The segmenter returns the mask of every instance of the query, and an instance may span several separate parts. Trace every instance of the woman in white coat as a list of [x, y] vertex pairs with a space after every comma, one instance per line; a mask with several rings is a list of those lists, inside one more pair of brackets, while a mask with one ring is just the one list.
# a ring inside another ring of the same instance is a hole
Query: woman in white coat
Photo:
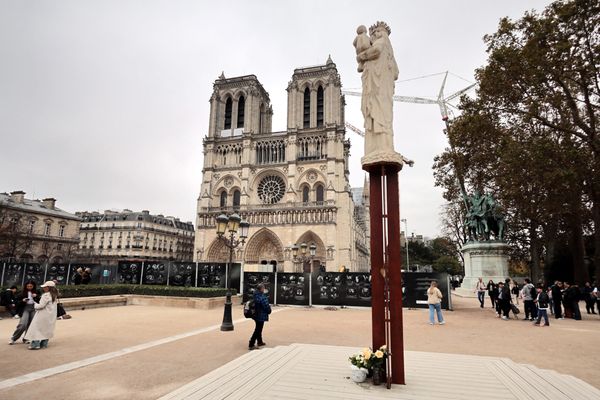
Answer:
[[36, 313], [25, 336], [26, 339], [31, 341], [30, 350], [35, 350], [47, 347], [49, 339], [53, 337], [57, 315], [58, 293], [54, 281], [46, 281], [41, 287], [44, 292], [38, 304], [34, 305]]

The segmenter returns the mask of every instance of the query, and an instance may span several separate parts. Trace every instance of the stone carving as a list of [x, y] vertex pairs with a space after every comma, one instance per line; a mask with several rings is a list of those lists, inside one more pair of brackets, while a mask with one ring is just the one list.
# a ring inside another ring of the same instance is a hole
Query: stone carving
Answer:
[[217, 180], [220, 178], [220, 174], [216, 173], [214, 175], [213, 173], [213, 177], [216, 181]]
[[224, 183], [225, 187], [229, 188], [230, 187], [232, 186], [234, 182], [232, 177], [227, 177], [226, 179], [225, 177]]
[[465, 218], [464, 226], [470, 241], [487, 241], [492, 240], [492, 234], [495, 240], [502, 241], [504, 237], [505, 223], [504, 215], [500, 210], [496, 202], [491, 194], [485, 194], [481, 195], [477, 190], [470, 197], [461, 189], [463, 198], [467, 211]]
[[313, 182], [317, 179], [317, 175], [316, 172], [312, 171], [308, 173], [307, 178], [308, 181]]
[[369, 28], [370, 44], [364, 49], [366, 45], [366, 33], [362, 33], [362, 26], [357, 29], [358, 35], [355, 40], [357, 55], [358, 68], [362, 70], [362, 97], [361, 108], [365, 121], [365, 156], [361, 161], [363, 166], [380, 162], [390, 162], [402, 165], [403, 161], [401, 155], [394, 151], [393, 136], [393, 107], [394, 83], [398, 76], [398, 69], [389, 37], [391, 30], [386, 23], [380, 21]]

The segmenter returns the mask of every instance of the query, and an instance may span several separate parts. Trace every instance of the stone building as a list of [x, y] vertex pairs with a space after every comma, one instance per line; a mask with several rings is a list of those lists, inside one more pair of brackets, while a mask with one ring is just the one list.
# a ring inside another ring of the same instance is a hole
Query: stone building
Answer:
[[56, 207], [56, 199], [48, 198], [41, 200], [26, 199], [24, 191], [15, 191], [10, 194], [0, 192], [0, 258], [6, 261], [17, 261], [43, 263], [47, 262], [56, 263], [66, 262], [70, 259], [79, 242], [79, 227], [80, 219], [77, 215], [69, 213]]
[[272, 110], [268, 94], [255, 75], [227, 78], [222, 75], [215, 81], [213, 94], [210, 100], [210, 116], [208, 133], [203, 142], [204, 157], [203, 174], [197, 208], [196, 257], [198, 261], [226, 261], [229, 257], [229, 250], [215, 235], [215, 217], [222, 213], [229, 214], [236, 212], [250, 223], [250, 233], [244, 247], [237, 249], [234, 256], [237, 262], [242, 262], [248, 271], [266, 264], [276, 264], [279, 271], [293, 271], [310, 270], [311, 264], [293, 260], [292, 245], [304, 243], [316, 245], [316, 254], [312, 262], [313, 270], [325, 265], [328, 271], [345, 267], [353, 271], [368, 271], [368, 224], [359, 208], [368, 202], [368, 190], [358, 200], [353, 198], [349, 184], [349, 162], [350, 142], [345, 136], [344, 105], [340, 79], [336, 66], [329, 57], [325, 65], [295, 69], [288, 87], [287, 130], [279, 132], [272, 132]]
[[97, 262], [110, 262], [115, 260], [136, 258], [143, 259], [184, 261], [191, 261], [193, 257], [194, 235], [194, 228], [192, 222], [183, 222], [176, 218], [170, 216], [152, 215], [148, 211], [134, 212], [130, 210], [116, 211], [107, 210], [103, 213], [95, 212], [78, 212], [77, 215], [81, 218], [79, 254], [81, 259]]

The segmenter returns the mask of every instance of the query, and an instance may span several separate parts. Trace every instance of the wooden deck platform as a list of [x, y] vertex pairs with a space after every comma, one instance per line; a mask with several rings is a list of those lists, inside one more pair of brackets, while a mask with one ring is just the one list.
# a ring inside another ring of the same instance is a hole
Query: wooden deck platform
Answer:
[[507, 400], [511, 399], [538, 400], [600, 400], [600, 390], [574, 377], [530, 365], [518, 364], [506, 358], [474, 356], [420, 352], [406, 352], [405, 357], [407, 385], [395, 385], [389, 390], [382, 386], [374, 386], [370, 383], [356, 384], [349, 379], [350, 372], [348, 358], [352, 354], [359, 352], [358, 348], [302, 344], [289, 345], [252, 351], [164, 396], [160, 400], [233, 399], [312, 400], [367, 400], [400, 399], [413, 400], [448, 399], [461, 400], [466, 399]]

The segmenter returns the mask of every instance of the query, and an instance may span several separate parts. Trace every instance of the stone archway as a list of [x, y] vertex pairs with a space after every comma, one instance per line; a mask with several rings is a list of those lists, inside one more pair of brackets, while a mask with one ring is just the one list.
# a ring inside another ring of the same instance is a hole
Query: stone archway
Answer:
[[276, 260], [278, 265], [283, 265], [284, 258], [283, 253], [283, 246], [277, 235], [267, 228], [262, 228], [249, 239], [245, 252], [245, 262], [251, 264], [260, 264], [262, 260], [269, 262], [272, 260]]
[[[215, 238], [209, 247], [207, 255], [207, 261], [212, 262], [226, 263], [229, 262], [229, 255], [230, 257], [229, 249], [220, 238]], [[234, 263], [238, 257], [236, 255], [237, 251], [234, 251], [233, 259]]]
[[317, 268], [320, 266], [325, 264], [326, 260], [326, 248], [323, 242], [319, 236], [311, 230], [308, 230], [301, 235], [296, 242], [297, 246], [304, 242], [308, 245], [315, 244], [317, 248], [316, 253], [314, 259], [312, 263], [307, 262], [303, 265], [303, 269], [306, 271], [310, 270], [312, 265], [312, 268]]

